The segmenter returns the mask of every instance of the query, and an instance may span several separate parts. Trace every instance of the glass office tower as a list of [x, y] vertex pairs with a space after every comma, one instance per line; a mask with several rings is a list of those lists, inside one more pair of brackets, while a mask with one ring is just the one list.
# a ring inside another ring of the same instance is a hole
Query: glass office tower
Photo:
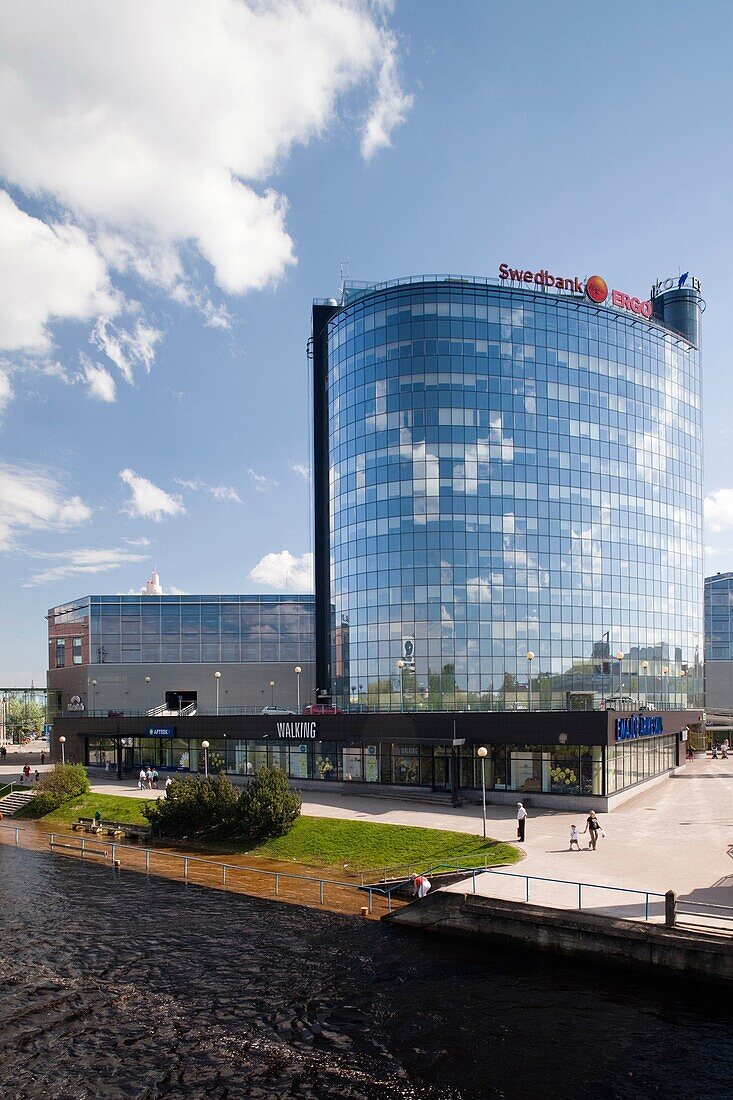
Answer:
[[[660, 709], [700, 706], [702, 702], [701, 387], [699, 347], [658, 316], [648, 318], [576, 295], [468, 278], [417, 277], [379, 286], [346, 284], [341, 301], [314, 305], [313, 353], [315, 398], [317, 685], [330, 690], [337, 705], [362, 709], [547, 709], [630, 705]], [[699, 302], [692, 339], [699, 339]]]

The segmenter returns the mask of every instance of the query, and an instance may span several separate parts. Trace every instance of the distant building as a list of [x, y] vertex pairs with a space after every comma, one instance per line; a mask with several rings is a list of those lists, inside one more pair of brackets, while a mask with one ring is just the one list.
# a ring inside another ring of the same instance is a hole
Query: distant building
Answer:
[[733, 710], [733, 571], [706, 577], [704, 585], [705, 651], [705, 686], [706, 706], [708, 710]]
[[308, 595], [163, 595], [158, 574], [154, 571], [142, 595], [90, 595], [48, 610], [49, 657], [47, 678], [50, 719], [69, 713], [143, 715], [157, 711], [215, 714], [218, 684], [219, 713], [257, 711], [272, 703], [296, 710], [299, 688], [302, 706], [313, 701], [313, 597]]

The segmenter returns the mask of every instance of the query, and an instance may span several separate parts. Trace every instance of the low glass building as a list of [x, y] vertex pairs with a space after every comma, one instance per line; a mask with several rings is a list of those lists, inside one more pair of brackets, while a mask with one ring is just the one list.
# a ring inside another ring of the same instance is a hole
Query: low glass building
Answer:
[[51, 717], [70, 709], [104, 713], [141, 714], [156, 709], [177, 711], [188, 708], [215, 711], [218, 702], [220, 711], [258, 709], [271, 704], [296, 708], [299, 697], [304, 704], [310, 702], [313, 686], [314, 602], [311, 595], [92, 595], [53, 608], [48, 611], [49, 668], [47, 679]]

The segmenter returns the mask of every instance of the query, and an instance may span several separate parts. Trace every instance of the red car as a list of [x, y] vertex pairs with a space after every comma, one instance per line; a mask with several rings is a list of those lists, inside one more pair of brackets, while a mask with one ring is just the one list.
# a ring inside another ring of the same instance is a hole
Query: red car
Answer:
[[340, 708], [334, 706], [318, 704], [307, 705], [303, 710], [303, 714], [316, 715], [331, 715], [344, 713]]

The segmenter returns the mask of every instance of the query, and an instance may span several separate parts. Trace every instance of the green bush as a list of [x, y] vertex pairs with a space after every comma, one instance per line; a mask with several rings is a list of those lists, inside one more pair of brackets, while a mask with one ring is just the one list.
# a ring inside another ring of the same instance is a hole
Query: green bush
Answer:
[[145, 806], [141, 811], [157, 834], [174, 838], [201, 836], [224, 838], [244, 838], [252, 843], [281, 836], [288, 832], [301, 812], [301, 797], [289, 789], [287, 778], [281, 770], [262, 767], [241, 793], [225, 775], [216, 775], [203, 779], [193, 776], [175, 779], [167, 791], [167, 796]]
[[173, 837], [193, 836], [198, 834], [213, 835], [229, 835], [239, 792], [225, 775], [214, 775], [204, 779], [193, 776], [174, 779], [165, 798], [158, 798], [155, 803], [146, 805], [141, 811], [158, 835]]
[[278, 768], [261, 767], [241, 793], [236, 808], [235, 833], [251, 842], [257, 843], [285, 835], [291, 829], [301, 812], [301, 797], [299, 792], [290, 790], [286, 774]]
[[40, 817], [57, 809], [64, 803], [90, 791], [90, 785], [85, 768], [79, 764], [57, 765], [52, 771], [45, 774], [35, 785], [34, 798], [20, 811], [14, 815], [33, 818]]

